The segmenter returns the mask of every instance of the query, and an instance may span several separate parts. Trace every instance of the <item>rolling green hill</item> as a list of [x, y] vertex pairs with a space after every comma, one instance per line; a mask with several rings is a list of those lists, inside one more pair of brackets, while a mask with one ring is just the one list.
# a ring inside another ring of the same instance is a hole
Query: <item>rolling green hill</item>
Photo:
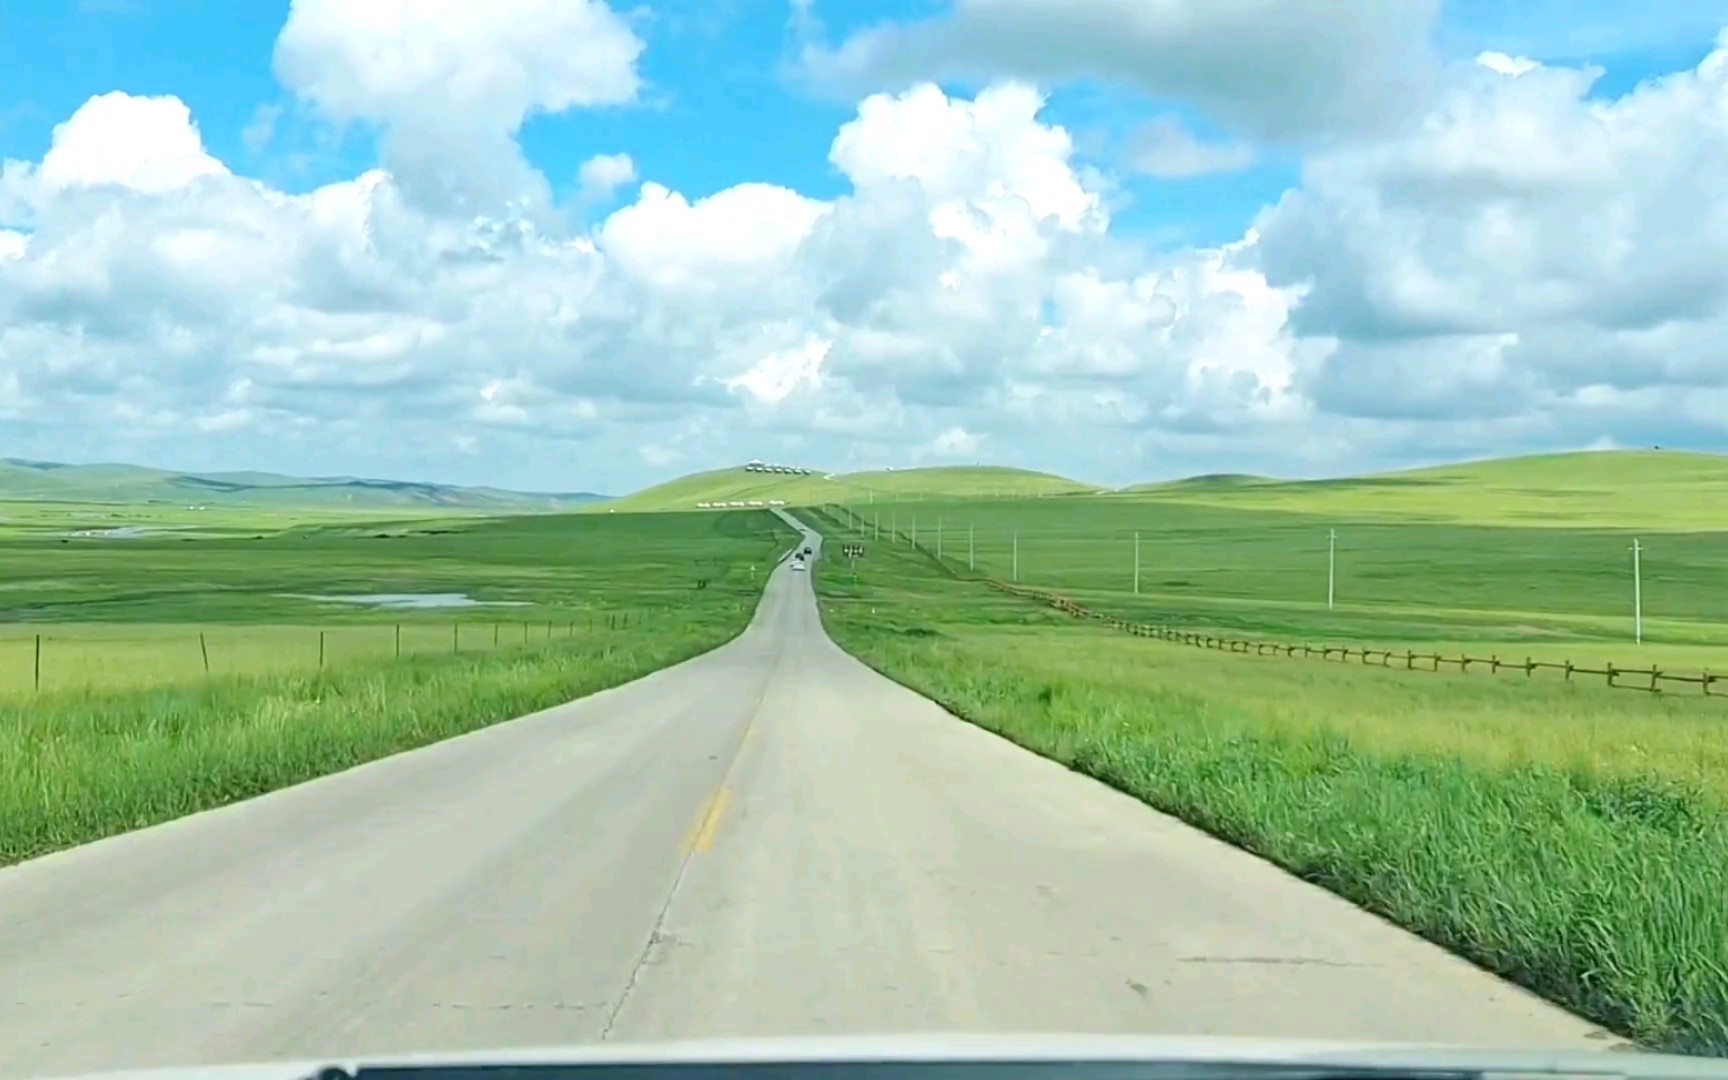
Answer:
[[1092, 493], [1097, 488], [1053, 474], [1013, 468], [981, 466], [941, 467], [826, 474], [814, 472], [804, 475], [751, 471], [741, 466], [684, 476], [607, 503], [606, 511], [637, 512], [708, 509], [717, 504], [783, 501], [787, 505], [813, 505], [835, 502], [892, 502], [990, 498], [1019, 498]]
[[1672, 530], [1728, 528], [1728, 456], [1671, 451], [1586, 451], [1477, 461], [1352, 478], [1296, 481], [1234, 476], [1202, 477], [1130, 488], [1119, 497], [1337, 516], [1341, 518], [1543, 526], [1647, 527]]
[[432, 509], [500, 513], [570, 510], [605, 499], [589, 493], [533, 493], [429, 483], [341, 477], [305, 478], [259, 472], [191, 473], [120, 464], [77, 465], [9, 458], [0, 460], [0, 501], [104, 503], [219, 507], [298, 508], [340, 510]]

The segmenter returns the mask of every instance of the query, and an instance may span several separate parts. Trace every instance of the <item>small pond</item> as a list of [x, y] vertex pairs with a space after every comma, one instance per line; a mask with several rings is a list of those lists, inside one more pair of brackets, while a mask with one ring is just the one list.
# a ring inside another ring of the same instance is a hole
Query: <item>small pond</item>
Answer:
[[161, 526], [136, 525], [97, 529], [87, 529], [74, 531], [68, 535], [84, 538], [133, 539], [168, 534], [183, 530], [183, 526]]
[[327, 602], [346, 603], [388, 609], [424, 609], [490, 607], [524, 607], [532, 604], [521, 601], [483, 601], [474, 599], [463, 593], [396, 594], [382, 593], [377, 594], [327, 595], [297, 594], [282, 594], [290, 598]]

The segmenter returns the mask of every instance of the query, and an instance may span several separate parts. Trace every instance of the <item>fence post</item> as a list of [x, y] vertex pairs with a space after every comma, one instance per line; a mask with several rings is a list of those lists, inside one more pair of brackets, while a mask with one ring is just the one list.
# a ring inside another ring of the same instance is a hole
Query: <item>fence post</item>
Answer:
[[203, 664], [203, 670], [206, 675], [210, 675], [210, 664], [205, 635], [204, 631], [199, 631], [199, 641]]
[[326, 631], [320, 628], [318, 638], [319, 643], [318, 656], [318, 666], [321, 671], [325, 665], [326, 643]]
[[35, 635], [34, 650], [34, 687], [35, 691], [40, 691], [41, 677], [42, 637], [39, 632]]
[[1564, 675], [1565, 681], [1570, 682], [1572, 678], [1574, 667], [1573, 663], [1568, 659], [1564, 663]]
[[401, 655], [401, 623], [395, 624], [395, 656], [399, 659]]
[[1524, 667], [1526, 676], [1529, 677], [1533, 675], [1535, 664], [1533, 658], [1527, 656]]
[[453, 653], [459, 652], [459, 623], [453, 623], [452, 628]]
[[526, 644], [529, 638], [529, 624], [524, 620], [521, 625], [522, 627], [522, 635], [523, 643]]
[[1617, 672], [1612, 662], [1605, 662], [1607, 684], [1611, 687], [1615, 686], [1615, 680]]
[[494, 624], [493, 647], [497, 647], [499, 643], [499, 629], [500, 625], [496, 621]]

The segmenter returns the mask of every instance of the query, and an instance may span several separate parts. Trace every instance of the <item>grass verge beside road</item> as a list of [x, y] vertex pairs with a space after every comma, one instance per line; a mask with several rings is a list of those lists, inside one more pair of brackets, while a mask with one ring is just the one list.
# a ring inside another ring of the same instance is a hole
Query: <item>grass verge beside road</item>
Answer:
[[[837, 641], [874, 667], [979, 724], [1261, 855], [1645, 1045], [1686, 1052], [1728, 1054], [1728, 751], [1719, 702], [1612, 694], [1591, 688], [1441, 674], [1415, 679], [1397, 672], [1212, 653], [1118, 635], [939, 572], [929, 559], [875, 543], [856, 571], [832, 556], [816, 567], [824, 621]], [[845, 531], [805, 511], [837, 540]]]
[[[1397, 648], [1470, 641], [1472, 655], [1563, 660], [1605, 655], [1623, 666], [1690, 667], [1701, 650], [1728, 647], [1721, 583], [1728, 572], [1728, 545], [1721, 530], [1694, 528], [1689, 508], [1719, 503], [1710, 486], [1693, 493], [1671, 484], [1660, 502], [1643, 488], [1604, 491], [1576, 521], [1554, 515], [1537, 524], [1513, 515], [1498, 521], [1442, 517], [1442, 495], [1426, 493], [1428, 515], [1395, 519], [1371, 497], [1326, 499], [1327, 514], [1298, 501], [1254, 501], [1252, 487], [1233, 500], [1191, 503], [1175, 496], [1112, 496], [906, 504], [848, 501], [836, 511], [861, 523], [853, 535], [874, 546], [912, 539], [951, 562], [1006, 581], [1057, 591], [1090, 608], [1132, 621], [1230, 637]], [[1636, 643], [1633, 540], [1640, 542], [1643, 643]], [[1471, 513], [1481, 492], [1462, 485], [1444, 493], [1459, 515]]]
[[[144, 689], [65, 691], [0, 704], [0, 865], [221, 805], [475, 729], [617, 685], [716, 647], [743, 630], [759, 599], [761, 573], [795, 535], [770, 514], [760, 512], [707, 519], [599, 518], [535, 519], [530, 529], [564, 529], [558, 562], [545, 571], [592, 584], [586, 593], [611, 607], [634, 594], [639, 615], [627, 627], [577, 624], [566, 637], [474, 653], [356, 662], [328, 670], [214, 677]], [[277, 571], [258, 563], [251, 573], [264, 580]], [[183, 606], [188, 598], [173, 592], [171, 602]]]

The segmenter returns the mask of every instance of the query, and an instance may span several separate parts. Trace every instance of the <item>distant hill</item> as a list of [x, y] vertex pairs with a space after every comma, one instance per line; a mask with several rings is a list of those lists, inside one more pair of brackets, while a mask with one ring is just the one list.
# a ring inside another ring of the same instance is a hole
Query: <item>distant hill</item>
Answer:
[[263, 472], [188, 473], [124, 464], [78, 465], [0, 457], [0, 500], [58, 502], [151, 504], [371, 510], [411, 508], [500, 513], [571, 510], [605, 500], [605, 496], [588, 493], [534, 493], [418, 482], [339, 477], [304, 478]]
[[788, 505], [812, 505], [831, 502], [914, 501], [989, 498], [1020, 498], [1093, 493], [1096, 487], [1053, 474], [1013, 468], [984, 466], [950, 466], [842, 473], [781, 473], [756, 471], [740, 466], [684, 476], [607, 503], [607, 511], [634, 512], [706, 509], [702, 504], [761, 503], [768, 506], [778, 499]]
[[1137, 484], [1120, 490], [1127, 492], [1154, 491], [1204, 491], [1231, 490], [1255, 485], [1283, 483], [1272, 478], [1252, 474], [1219, 473], [1198, 475], [1171, 481]]
[[1585, 451], [1492, 459], [1345, 478], [1314, 480], [1278, 480], [1254, 477], [1200, 477], [1127, 489], [1121, 496], [1328, 515], [1345, 519], [1373, 519], [1665, 529], [1728, 529], [1728, 456], [1665, 450]]

